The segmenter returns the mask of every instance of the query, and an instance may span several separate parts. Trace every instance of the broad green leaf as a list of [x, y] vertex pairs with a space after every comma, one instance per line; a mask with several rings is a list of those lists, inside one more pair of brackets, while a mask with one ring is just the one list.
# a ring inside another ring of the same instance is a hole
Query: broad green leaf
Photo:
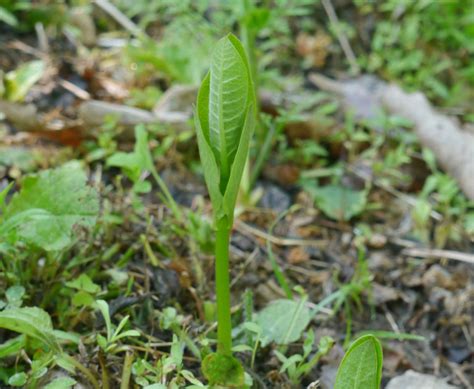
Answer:
[[60, 168], [44, 171], [37, 175], [30, 176], [25, 179], [20, 193], [16, 194], [6, 208], [3, 222], [0, 228], [0, 236], [6, 236], [10, 241], [14, 242], [19, 239], [48, 251], [59, 250], [63, 249], [72, 243], [74, 231], [78, 227], [92, 228], [95, 224], [99, 209], [99, 203], [96, 191], [86, 184], [87, 177], [77, 163], [69, 163]]
[[54, 334], [51, 319], [45, 311], [36, 307], [25, 307], [23, 308], [13, 308], [4, 310], [0, 312], [0, 328], [2, 328], [17, 332], [38, 340], [55, 352], [61, 351]]
[[75, 385], [77, 381], [70, 377], [60, 377], [55, 379], [49, 383], [43, 388], [45, 389], [68, 389]]
[[244, 61], [232, 40], [225, 36], [217, 43], [212, 56], [210, 72], [209, 101], [209, 139], [211, 147], [215, 155], [221, 170], [221, 176], [224, 180], [228, 179], [232, 163], [238, 147], [247, 109], [249, 94], [249, 75]]
[[6, 99], [14, 102], [23, 100], [32, 86], [41, 78], [45, 69], [45, 63], [40, 60], [25, 63], [16, 69], [6, 74], [5, 79]]
[[367, 202], [367, 191], [357, 191], [337, 185], [330, 185], [323, 187], [312, 187], [306, 186], [306, 188], [313, 196], [316, 204], [321, 211], [329, 217], [338, 221], [347, 221], [363, 212]]
[[28, 376], [23, 372], [19, 372], [21, 373], [17, 373], [11, 376], [8, 381], [8, 384], [14, 387], [22, 387], [26, 384]]
[[350, 347], [344, 357], [338, 369], [334, 389], [379, 389], [381, 381], [383, 359], [382, 348], [378, 339], [371, 335], [366, 335], [357, 339]]
[[272, 302], [257, 314], [256, 318], [256, 322], [262, 329], [261, 337], [262, 341], [262, 348], [272, 342], [284, 345], [289, 344], [298, 340], [309, 323], [311, 319], [311, 315], [309, 309], [304, 305], [304, 301], [296, 301], [284, 299], [280, 299]]

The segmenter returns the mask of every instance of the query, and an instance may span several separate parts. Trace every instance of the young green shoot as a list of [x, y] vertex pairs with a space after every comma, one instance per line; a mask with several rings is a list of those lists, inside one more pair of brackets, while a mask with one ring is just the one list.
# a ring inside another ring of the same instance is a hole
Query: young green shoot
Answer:
[[255, 126], [255, 97], [250, 67], [243, 47], [235, 35], [229, 34], [218, 42], [212, 55], [210, 69], [203, 81], [198, 94], [195, 119], [200, 158], [212, 204], [216, 234], [215, 250], [216, 262], [215, 268], [218, 327], [217, 342], [217, 353], [209, 355], [203, 362], [203, 372], [212, 384], [231, 386], [242, 386], [244, 377], [243, 369], [240, 364], [232, 355], [230, 287], [229, 280], [229, 246], [230, 234], [233, 224], [234, 210], [241, 180], [247, 158], [250, 140]]

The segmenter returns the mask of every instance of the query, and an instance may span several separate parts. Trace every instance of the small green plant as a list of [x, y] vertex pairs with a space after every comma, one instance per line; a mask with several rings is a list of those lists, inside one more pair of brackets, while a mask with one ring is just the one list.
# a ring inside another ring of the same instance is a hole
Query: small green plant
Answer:
[[136, 330], [123, 330], [128, 321], [129, 316], [124, 317], [116, 328], [113, 327], [110, 315], [109, 307], [106, 301], [102, 300], [98, 300], [96, 303], [104, 319], [106, 326], [106, 337], [105, 337], [97, 333], [97, 343], [105, 353], [115, 354], [119, 352], [127, 350], [129, 346], [120, 346], [118, 340], [129, 337], [137, 337], [141, 334]]
[[151, 189], [151, 184], [147, 181], [143, 179], [148, 172], [153, 176], [163, 195], [162, 196], [164, 202], [170, 208], [177, 220], [182, 220], [182, 215], [181, 210], [173, 198], [166, 184], [159, 175], [154, 165], [153, 159], [148, 146], [148, 133], [143, 125], [138, 125], [135, 129], [136, 142], [133, 152], [129, 153], [121, 152], [116, 152], [107, 159], [107, 165], [121, 168], [134, 184], [133, 189], [133, 193], [148, 193]]
[[315, 338], [314, 332], [310, 329], [307, 333], [303, 346], [303, 354], [294, 354], [287, 358], [283, 353], [277, 350], [273, 351], [282, 364], [280, 369], [280, 373], [286, 372], [290, 380], [295, 386], [299, 384], [302, 378], [310, 372], [316, 366], [320, 359], [330, 351], [334, 344], [334, 340], [328, 336], [324, 336], [320, 339], [317, 352], [312, 356], [310, 356]]
[[358, 389], [379, 389], [381, 384], [383, 360], [382, 347], [379, 340], [372, 335], [364, 335], [352, 343], [345, 355], [338, 369], [334, 389], [345, 389], [349, 388]]
[[216, 282], [218, 333], [217, 353], [208, 355], [203, 362], [203, 372], [212, 384], [218, 384], [230, 386], [243, 386], [244, 372], [242, 366], [232, 355], [229, 267], [229, 242], [237, 196], [248, 153], [249, 145], [255, 124], [255, 98], [250, 68], [244, 49], [238, 39], [231, 33], [218, 42], [212, 55], [210, 71], [203, 81], [198, 94], [195, 119], [199, 151], [206, 182], [212, 203], [216, 233], [215, 253], [216, 257]]
[[74, 375], [77, 368], [88, 380], [94, 389], [100, 389], [99, 383], [91, 371], [77, 360], [63, 351], [61, 343], [65, 340], [72, 341], [77, 344], [80, 341], [70, 334], [54, 330], [51, 318], [44, 310], [36, 307], [7, 307], [0, 312], [0, 328], [16, 332], [21, 334], [20, 336], [11, 340], [8, 344], [8, 350], [4, 347], [1, 356], [14, 355], [20, 355], [23, 349], [28, 349], [32, 348], [36, 351], [29, 373], [21, 372], [17, 372], [8, 378], [9, 384], [13, 386], [22, 387], [37, 387], [39, 379], [45, 375], [49, 368], [54, 368], [54, 366], [59, 366]]

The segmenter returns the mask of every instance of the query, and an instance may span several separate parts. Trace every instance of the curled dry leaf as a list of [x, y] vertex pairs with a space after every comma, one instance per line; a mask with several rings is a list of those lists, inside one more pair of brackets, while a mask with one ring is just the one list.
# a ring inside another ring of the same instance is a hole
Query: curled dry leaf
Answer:
[[356, 116], [360, 118], [374, 118], [382, 107], [386, 107], [391, 114], [403, 117], [414, 123], [414, 130], [418, 136], [422, 145], [432, 150], [442, 168], [446, 170], [458, 183], [465, 194], [469, 199], [474, 200], [474, 158], [474, 134], [468, 131], [464, 131], [458, 123], [453, 119], [436, 111], [422, 92], [406, 93], [398, 86], [394, 84], [388, 84], [372, 76], [363, 76], [359, 78], [342, 82], [335, 81], [317, 74], [311, 74], [309, 80], [323, 90], [333, 92], [342, 98], [345, 108], [355, 110]]

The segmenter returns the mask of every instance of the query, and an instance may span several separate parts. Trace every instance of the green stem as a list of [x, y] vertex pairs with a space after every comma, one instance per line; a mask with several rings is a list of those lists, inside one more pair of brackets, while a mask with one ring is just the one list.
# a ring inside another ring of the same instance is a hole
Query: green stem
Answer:
[[259, 177], [265, 163], [271, 151], [272, 147], [272, 143], [276, 133], [276, 126], [272, 123], [269, 127], [265, 135], [263, 143], [260, 148], [254, 164], [253, 166], [249, 184], [250, 188], [253, 188], [256, 182]]
[[80, 371], [89, 381], [93, 387], [95, 389], [101, 389], [101, 387], [98, 382], [97, 380], [90, 370], [74, 358], [66, 354], [62, 354], [61, 356], [64, 360], [68, 362]]
[[130, 386], [130, 381], [132, 370], [132, 366], [134, 358], [134, 356], [132, 352], [127, 352], [125, 356], [123, 369], [122, 373], [120, 389], [128, 389]]
[[226, 217], [217, 221], [215, 252], [216, 260], [215, 265], [216, 289], [218, 328], [218, 344], [217, 349], [218, 353], [229, 356], [232, 354], [231, 321], [230, 285], [229, 278], [229, 251], [230, 227]]
[[150, 166], [150, 171], [156, 182], [163, 193], [165, 199], [167, 204], [171, 209], [175, 218], [181, 221], [183, 220], [181, 210], [180, 210], [178, 205], [173, 198], [167, 186], [154, 167], [153, 165], [151, 168]]

